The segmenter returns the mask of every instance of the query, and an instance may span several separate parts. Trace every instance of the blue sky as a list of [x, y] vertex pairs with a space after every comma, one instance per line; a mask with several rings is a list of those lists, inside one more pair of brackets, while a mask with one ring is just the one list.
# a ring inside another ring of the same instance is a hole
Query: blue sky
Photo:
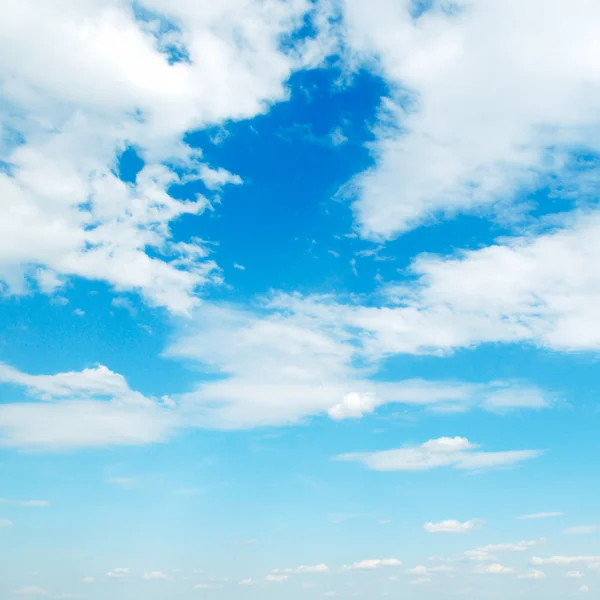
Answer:
[[600, 65], [596, 59], [600, 8], [586, 0], [473, 0], [469, 2], [390, 0], [223, 0], [219, 3], [155, 0], [21, 0], [0, 6], [0, 597], [242, 600], [383, 597], [429, 600], [458, 597], [551, 600], [593, 595], [600, 584], [598, 352], [600, 348], [600, 215], [598, 204]]

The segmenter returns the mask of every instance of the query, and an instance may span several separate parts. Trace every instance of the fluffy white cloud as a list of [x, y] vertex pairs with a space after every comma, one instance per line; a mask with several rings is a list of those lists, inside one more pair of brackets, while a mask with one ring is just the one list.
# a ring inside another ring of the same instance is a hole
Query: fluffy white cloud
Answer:
[[482, 524], [482, 521], [478, 519], [474, 519], [462, 523], [456, 520], [446, 520], [438, 523], [428, 522], [423, 525], [424, 530], [429, 533], [447, 533], [460, 534], [469, 533]]
[[170, 580], [171, 576], [163, 572], [159, 571], [151, 571], [153, 572], [148, 572], [143, 575], [143, 578], [147, 580]]
[[328, 413], [333, 419], [356, 418], [369, 413], [385, 403], [399, 403], [438, 410], [465, 410], [474, 407], [495, 411], [512, 407], [541, 407], [549, 404], [541, 390], [515, 382], [491, 382], [487, 384], [473, 384], [449, 381], [426, 381], [417, 379], [391, 382], [375, 380], [377, 360], [386, 354], [385, 350], [374, 352], [369, 340], [375, 337], [369, 324], [355, 317], [354, 309], [333, 304], [329, 300], [279, 295], [268, 300], [255, 311], [233, 307], [206, 304], [194, 314], [193, 320], [183, 325], [164, 355], [198, 362], [209, 372], [220, 376], [203, 381], [194, 391], [178, 398], [187, 413], [203, 425], [230, 428], [298, 422], [307, 416]]
[[102, 366], [80, 372], [61, 373], [54, 375], [30, 375], [0, 364], [0, 381], [24, 386], [29, 394], [40, 399], [35, 401], [6, 403], [0, 406], [0, 446], [37, 449], [52, 448], [91, 447], [109, 445], [138, 445], [164, 440], [179, 426], [179, 417], [173, 408], [130, 389], [123, 377]]
[[[201, 214], [210, 204], [203, 196], [184, 202], [169, 195], [170, 185], [201, 179], [210, 192], [226, 184], [241, 184], [240, 177], [203, 161], [201, 151], [189, 148], [181, 141], [186, 131], [229, 120], [248, 118], [265, 111], [271, 103], [287, 99], [286, 81], [294, 70], [318, 64], [329, 51], [328, 38], [322, 35], [281, 45], [281, 39], [301, 27], [307, 14], [318, 10], [307, 0], [278, 1], [228, 0], [209, 6], [180, 1], [148, 0], [133, 5], [127, 0], [50, 0], [41, 8], [37, 0], [9, 0], [0, 7], [0, 84], [4, 109], [0, 126], [16, 132], [22, 144], [0, 144], [0, 159], [9, 167], [0, 172], [0, 278], [11, 292], [20, 293], [35, 282], [46, 294], [61, 286], [70, 275], [105, 281], [115, 289], [139, 291], [149, 303], [187, 314], [195, 303], [197, 288], [220, 277], [201, 240], [173, 242], [169, 224], [183, 214]], [[122, 182], [115, 174], [116, 156], [129, 145], [137, 149], [146, 164], [133, 183]], [[315, 15], [314, 25], [327, 34], [327, 15]]]
[[500, 564], [495, 563], [490, 565], [477, 567], [474, 572], [478, 574], [502, 575], [514, 573], [514, 569], [505, 566]]
[[359, 418], [375, 410], [377, 404], [373, 394], [360, 394], [355, 392], [351, 392], [344, 397], [341, 402], [329, 409], [328, 413], [331, 418], [335, 420], [340, 420], [348, 418]]
[[360, 462], [370, 469], [378, 471], [421, 471], [444, 467], [450, 467], [455, 469], [471, 471], [501, 467], [513, 466], [523, 461], [532, 459], [541, 455], [542, 451], [532, 450], [527, 450], [496, 452], [485, 452], [477, 450], [478, 446], [473, 444], [465, 438], [456, 437], [431, 440], [418, 446], [409, 446], [397, 449], [370, 453], [348, 453], [337, 456], [336, 460]]
[[372, 570], [377, 569], [383, 567], [398, 567], [402, 566], [402, 562], [395, 558], [391, 558], [387, 559], [370, 559], [359, 561], [343, 567], [344, 570]]
[[119, 567], [107, 572], [107, 577], [112, 578], [122, 578], [126, 577], [130, 575], [130, 570], [129, 568], [125, 568]]
[[[593, 151], [599, 147], [595, 134], [599, 120], [595, 108], [600, 98], [600, 62], [595, 59], [597, 46], [596, 30], [600, 19], [600, 8], [587, 0], [575, 0], [567, 4], [559, 0], [522, 2], [518, 0], [471, 0], [457, 3], [435, 2], [418, 18], [414, 18], [412, 1], [379, 0], [366, 4], [360, 0], [344, 0], [345, 39], [358, 62], [367, 63], [383, 75], [392, 90], [390, 99], [382, 104], [381, 127], [372, 149], [376, 165], [355, 179], [349, 188], [358, 196], [353, 207], [363, 235], [387, 239], [440, 216], [507, 201], [524, 188], [536, 185], [545, 175], [564, 171], [567, 151], [583, 147]], [[448, 10], [448, 5], [460, 5], [460, 10]]]

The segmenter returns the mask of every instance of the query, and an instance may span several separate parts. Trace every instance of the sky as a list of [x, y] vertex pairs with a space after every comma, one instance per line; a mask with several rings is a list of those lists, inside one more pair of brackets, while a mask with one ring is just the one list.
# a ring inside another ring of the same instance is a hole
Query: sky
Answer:
[[219, 0], [3, 0], [0, 11], [0, 597], [108, 600], [298, 600], [337, 597], [443, 600], [457, 597], [540, 600], [593, 597], [600, 588], [600, 367], [600, 40], [600, 4], [592, 0]]

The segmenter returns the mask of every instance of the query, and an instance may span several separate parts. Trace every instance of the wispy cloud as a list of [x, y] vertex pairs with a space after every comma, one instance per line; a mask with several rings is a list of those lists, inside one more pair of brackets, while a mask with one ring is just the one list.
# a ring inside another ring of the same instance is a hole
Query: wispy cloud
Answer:
[[478, 450], [479, 446], [471, 443], [465, 438], [457, 437], [453, 438], [441, 438], [429, 441], [417, 446], [412, 446], [391, 450], [367, 453], [349, 453], [336, 456], [334, 460], [360, 462], [368, 468], [377, 471], [422, 471], [446, 467], [468, 471], [476, 471], [488, 469], [513, 466], [525, 461], [541, 456], [542, 452], [537, 450], [526, 450], [495, 452], [484, 452]]

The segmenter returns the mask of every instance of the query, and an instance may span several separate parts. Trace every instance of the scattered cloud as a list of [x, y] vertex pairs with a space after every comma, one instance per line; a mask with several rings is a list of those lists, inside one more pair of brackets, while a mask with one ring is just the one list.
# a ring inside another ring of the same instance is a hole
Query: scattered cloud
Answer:
[[540, 519], [553, 518], [563, 516], [564, 513], [560, 512], [545, 512], [541, 513], [538, 513], [520, 516], [518, 520], [533, 520]]
[[482, 525], [483, 521], [479, 519], [473, 519], [462, 523], [455, 520], [448, 520], [437, 523], [429, 522], [423, 525], [424, 530], [429, 533], [445, 533], [462, 534], [471, 532]]
[[275, 569], [272, 573], [287, 574], [302, 574], [321, 573], [325, 573], [329, 571], [328, 565], [322, 563], [315, 565], [302, 565], [298, 567], [293, 568], [279, 569]]
[[541, 571], [534, 569], [532, 569], [532, 570], [525, 573], [519, 575], [518, 578], [521, 579], [532, 579], [534, 580], [541, 579], [545, 578], [545, 573]]
[[0, 446], [34, 449], [60, 449], [82, 447], [96, 447], [110, 445], [139, 445], [164, 440], [178, 428], [178, 418], [172, 407], [159, 400], [147, 398], [138, 392], [130, 389], [124, 377], [101, 365], [76, 372], [67, 372], [54, 375], [29, 375], [4, 364], [0, 364], [0, 383], [22, 386], [35, 401], [6, 403], [0, 406]]
[[514, 569], [496, 563], [491, 565], [481, 566], [477, 567], [474, 572], [478, 574], [502, 575], [514, 573]]
[[0, 520], [0, 528], [5, 528], [12, 527], [13, 525], [12, 521], [3, 518], [1, 519]]
[[531, 564], [537, 566], [549, 565], [558, 566], [566, 566], [579, 564], [588, 565], [600, 565], [600, 556], [558, 556], [543, 558], [535, 556], [531, 558]]
[[566, 578], [574, 579], [577, 578], [583, 578], [584, 576], [582, 572], [580, 571], [568, 571], [566, 575]]
[[[506, 199], [542, 184], [553, 175], [564, 175], [566, 154], [576, 147], [593, 154], [599, 146], [593, 133], [599, 121], [594, 108], [598, 102], [598, 91], [588, 92], [590, 83], [600, 81], [600, 68], [586, 60], [596, 43], [594, 26], [600, 17], [600, 9], [583, 0], [567, 5], [553, 0], [551, 15], [546, 13], [548, 5], [541, 0], [525, 3], [518, 0], [494, 0], [469, 4], [467, 10], [448, 10], [448, 3], [435, 3], [418, 18], [414, 18], [412, 3], [397, 4], [394, 0], [377, 0], [372, 4], [351, 0], [344, 3], [344, 41], [359, 64], [374, 64], [393, 92], [382, 102], [376, 142], [371, 146], [375, 165], [355, 178], [345, 191], [354, 199], [354, 213], [362, 236], [374, 239], [389, 239], [439, 218], [499, 205], [506, 211]], [[571, 50], [567, 56], [554, 46], [557, 39], [565, 40]], [[561, 81], [561, 89], [556, 91], [556, 81]]]
[[[22, 0], [10, 36], [2, 36], [1, 52], [14, 58], [2, 68], [3, 87], [4, 127], [16, 132], [21, 144], [3, 143], [1, 160], [12, 168], [0, 172], [2, 240], [0, 251], [0, 277], [9, 293], [24, 293], [34, 285], [47, 294], [61, 288], [72, 276], [103, 281], [117, 291], [137, 292], [150, 304], [178, 314], [188, 314], [198, 302], [198, 289], [220, 280], [218, 268], [201, 241], [177, 242], [172, 239], [171, 224], [183, 215], [199, 216], [212, 205], [201, 195], [181, 201], [170, 194], [171, 187], [199, 179], [211, 193], [226, 184], [240, 185], [241, 178], [217, 165], [207, 165], [200, 152], [183, 142], [184, 132], [262, 114], [271, 104], [287, 99], [286, 81], [294, 71], [319, 65], [333, 45], [326, 19], [315, 19], [316, 34], [305, 40], [292, 35], [313, 12], [325, 10], [300, 0], [285, 4], [235, 0], [211, 8], [153, 0], [150, 6], [156, 15], [149, 21], [140, 17], [128, 3], [54, 3], [41, 14], [35, 0]], [[114, 167], [125, 148], [134, 148], [144, 164], [133, 181], [122, 181]], [[175, 47], [189, 59], [171, 61], [164, 47]], [[61, 65], [59, 77], [48, 77], [47, 62]], [[0, 22], [9, 22], [11, 7], [1, 6]], [[158, 20], [171, 26], [155, 27]], [[203, 58], [210, 54], [210, 66]]]
[[342, 568], [345, 570], [370, 570], [377, 569], [383, 567], [398, 567], [402, 566], [402, 562], [395, 558], [390, 558], [388, 559], [372, 559], [364, 560], [347, 565]]
[[468, 439], [459, 437], [452, 438], [444, 437], [426, 442], [418, 446], [412, 446], [391, 450], [369, 453], [350, 453], [337, 456], [335, 460], [360, 462], [370, 469], [380, 471], [422, 471], [444, 467], [449, 467], [460, 470], [475, 471], [493, 468], [508, 467], [540, 456], [543, 452], [534, 450], [491, 452], [478, 451], [479, 446], [471, 443]]
[[116, 568], [106, 573], [107, 577], [112, 578], [123, 578], [129, 576], [130, 572], [130, 568], [123, 568], [119, 567], [121, 568]]
[[563, 531], [564, 534], [569, 535], [584, 535], [596, 533], [600, 530], [599, 526], [591, 525], [587, 525], [585, 526], [575, 526], [567, 528]]

